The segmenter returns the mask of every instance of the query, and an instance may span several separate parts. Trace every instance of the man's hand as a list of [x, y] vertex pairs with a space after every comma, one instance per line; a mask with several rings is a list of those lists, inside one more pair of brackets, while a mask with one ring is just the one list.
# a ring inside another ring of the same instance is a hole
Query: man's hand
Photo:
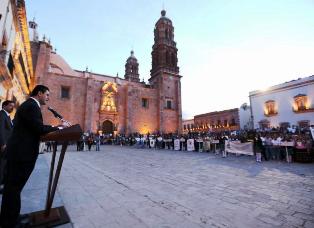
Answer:
[[63, 119], [61, 119], [61, 124], [57, 126], [59, 130], [66, 128], [71, 126], [71, 123]]
[[63, 119], [60, 121], [62, 122], [61, 126], [64, 128], [72, 126], [71, 125], [71, 123]]

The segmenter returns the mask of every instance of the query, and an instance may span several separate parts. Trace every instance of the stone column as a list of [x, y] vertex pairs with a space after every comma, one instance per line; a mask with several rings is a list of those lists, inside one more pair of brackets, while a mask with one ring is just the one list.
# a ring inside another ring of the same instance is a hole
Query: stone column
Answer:
[[160, 133], [163, 133], [164, 128], [163, 123], [164, 125], [163, 121], [164, 103], [165, 102], [164, 98], [163, 85], [163, 73], [159, 73], [161, 74], [159, 78], [158, 79], [158, 90], [159, 106], [158, 115], [159, 113], [158, 120], [158, 126]]
[[125, 92], [125, 108], [124, 106], [125, 110], [125, 134], [127, 135], [131, 133], [130, 130], [131, 130], [130, 127], [130, 109], [132, 108], [131, 101], [129, 98], [130, 98], [130, 94], [128, 93], [131, 93], [129, 85], [126, 85]]
[[85, 107], [84, 124], [84, 131], [92, 131], [92, 121], [94, 109], [94, 91], [92, 90], [93, 86], [93, 79], [91, 78], [87, 78], [86, 87]]
[[178, 133], [181, 134], [182, 132], [182, 113], [181, 96], [181, 84], [180, 77], [177, 82], [177, 102], [178, 118]]

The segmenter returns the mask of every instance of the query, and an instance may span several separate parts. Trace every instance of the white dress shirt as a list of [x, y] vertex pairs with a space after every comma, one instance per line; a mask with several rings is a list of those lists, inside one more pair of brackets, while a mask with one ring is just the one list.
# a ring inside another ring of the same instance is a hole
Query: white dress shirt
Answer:
[[11, 118], [10, 115], [6, 110], [2, 109], [7, 115], [9, 117], [12, 127], [13, 125], [13, 123]]
[[40, 106], [41, 108], [39, 101], [33, 97], [29, 97], [32, 99], [36, 102], [40, 109]]

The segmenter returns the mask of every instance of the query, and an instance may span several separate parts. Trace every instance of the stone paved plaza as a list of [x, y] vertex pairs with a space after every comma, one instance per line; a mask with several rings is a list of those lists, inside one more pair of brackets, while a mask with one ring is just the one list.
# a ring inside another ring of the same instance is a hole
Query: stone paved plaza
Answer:
[[[314, 164], [308, 164], [288, 163], [275, 161], [256, 163], [252, 157], [232, 155], [226, 158], [209, 153], [188, 152], [164, 150], [136, 149], [131, 147], [109, 146], [102, 146], [100, 152], [77, 152], [71, 147], [65, 158], [54, 206], [64, 205], [69, 213], [74, 227], [140, 228], [145, 227], [167, 228], [174, 227], [182, 228], [211, 227], [314, 227]], [[35, 170], [23, 193], [22, 212], [27, 212], [43, 209], [44, 203], [51, 152], [40, 156]]]

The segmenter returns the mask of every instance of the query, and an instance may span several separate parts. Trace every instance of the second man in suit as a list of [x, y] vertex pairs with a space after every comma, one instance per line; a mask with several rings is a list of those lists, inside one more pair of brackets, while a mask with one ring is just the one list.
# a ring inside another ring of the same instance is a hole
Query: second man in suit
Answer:
[[11, 134], [13, 128], [13, 124], [10, 115], [14, 109], [15, 104], [13, 101], [7, 100], [2, 103], [2, 109], [0, 112], [0, 193], [2, 193], [3, 189], [2, 187], [4, 174], [5, 173], [6, 159], [5, 153], [6, 149], [6, 145], [9, 137]]

